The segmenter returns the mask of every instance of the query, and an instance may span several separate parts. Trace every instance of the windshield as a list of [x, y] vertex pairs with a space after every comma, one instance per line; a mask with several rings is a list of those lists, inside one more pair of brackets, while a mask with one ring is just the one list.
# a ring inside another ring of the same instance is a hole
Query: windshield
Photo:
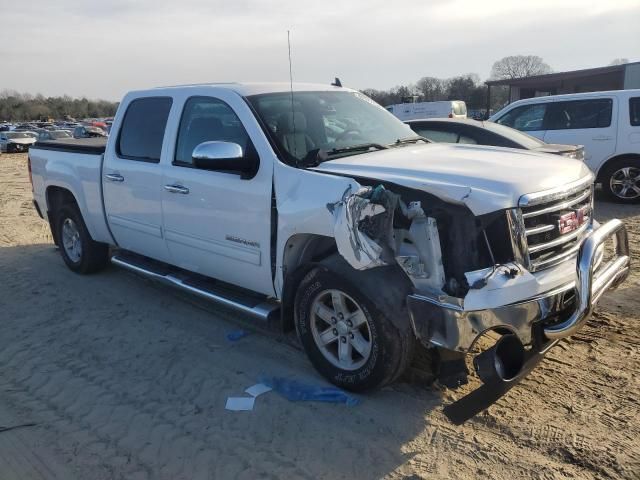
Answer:
[[367, 151], [369, 146], [373, 148], [383, 148], [391, 146], [399, 140], [420, 138], [407, 126], [386, 110], [359, 92], [338, 91], [340, 92], [294, 92], [293, 95], [289, 92], [256, 95], [247, 97], [263, 123], [267, 127], [268, 133], [284, 156], [283, 162], [297, 164], [300, 159], [319, 158], [353, 155]]
[[50, 131], [49, 134], [50, 137], [54, 139], [70, 138], [70, 136], [68, 132], [62, 131]]
[[8, 132], [5, 134], [7, 138], [12, 139], [27, 138], [31, 138], [31, 135], [25, 134], [27, 133], [17, 132]]
[[544, 142], [534, 137], [515, 129], [492, 122], [488, 121], [483, 122], [484, 127], [488, 130], [504, 137], [521, 145], [527, 149], [534, 149], [546, 144]]

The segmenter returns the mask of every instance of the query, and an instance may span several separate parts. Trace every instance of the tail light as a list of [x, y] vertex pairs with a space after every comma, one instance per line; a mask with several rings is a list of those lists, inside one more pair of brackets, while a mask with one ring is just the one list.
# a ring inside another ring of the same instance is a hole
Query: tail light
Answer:
[[32, 191], [32, 192], [34, 191], [32, 174], [32, 170], [30, 157], [29, 155], [27, 161], [29, 180], [31, 185]]
[[449, 113], [448, 118], [453, 118], [454, 117], [453, 113]]

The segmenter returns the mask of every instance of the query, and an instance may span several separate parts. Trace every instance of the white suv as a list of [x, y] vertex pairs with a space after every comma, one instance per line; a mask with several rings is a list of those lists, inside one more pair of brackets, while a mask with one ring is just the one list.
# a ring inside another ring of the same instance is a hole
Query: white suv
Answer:
[[615, 91], [583, 93], [533, 98], [514, 102], [493, 115], [489, 120], [523, 131], [548, 143], [581, 144], [585, 146], [585, 162], [597, 176], [597, 182], [602, 184], [604, 192], [613, 200], [623, 203], [640, 203], [640, 89]]

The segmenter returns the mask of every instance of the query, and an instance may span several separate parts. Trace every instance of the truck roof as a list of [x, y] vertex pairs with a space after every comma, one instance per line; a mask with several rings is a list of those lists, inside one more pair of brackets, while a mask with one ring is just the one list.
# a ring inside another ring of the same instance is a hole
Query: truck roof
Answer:
[[354, 91], [351, 89], [333, 86], [329, 83], [323, 84], [294, 82], [292, 86], [289, 82], [240, 83], [230, 82], [228, 83], [211, 83], [193, 84], [158, 87], [160, 89], [187, 89], [204, 88], [208, 87], [220, 89], [221, 88], [234, 91], [243, 96], [248, 96], [269, 93], [289, 92], [292, 88], [294, 92], [309, 91]]

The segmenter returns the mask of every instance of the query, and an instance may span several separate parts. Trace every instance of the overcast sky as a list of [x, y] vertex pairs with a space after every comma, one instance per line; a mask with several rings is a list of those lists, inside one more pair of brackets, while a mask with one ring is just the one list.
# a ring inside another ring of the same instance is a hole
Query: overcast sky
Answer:
[[117, 100], [129, 89], [186, 83], [225, 81], [288, 81], [287, 43], [286, 30], [291, 30], [294, 81], [328, 82], [339, 75], [344, 85], [356, 88], [385, 88], [414, 82], [422, 76], [448, 77], [473, 72], [487, 79], [494, 61], [510, 54], [533, 54], [541, 56], [556, 71], [602, 66], [619, 57], [640, 60], [640, 0], [375, 0], [327, 1], [287, 0], [273, 1], [247, 0], [0, 0], [0, 88], [49, 95], [65, 94]]

